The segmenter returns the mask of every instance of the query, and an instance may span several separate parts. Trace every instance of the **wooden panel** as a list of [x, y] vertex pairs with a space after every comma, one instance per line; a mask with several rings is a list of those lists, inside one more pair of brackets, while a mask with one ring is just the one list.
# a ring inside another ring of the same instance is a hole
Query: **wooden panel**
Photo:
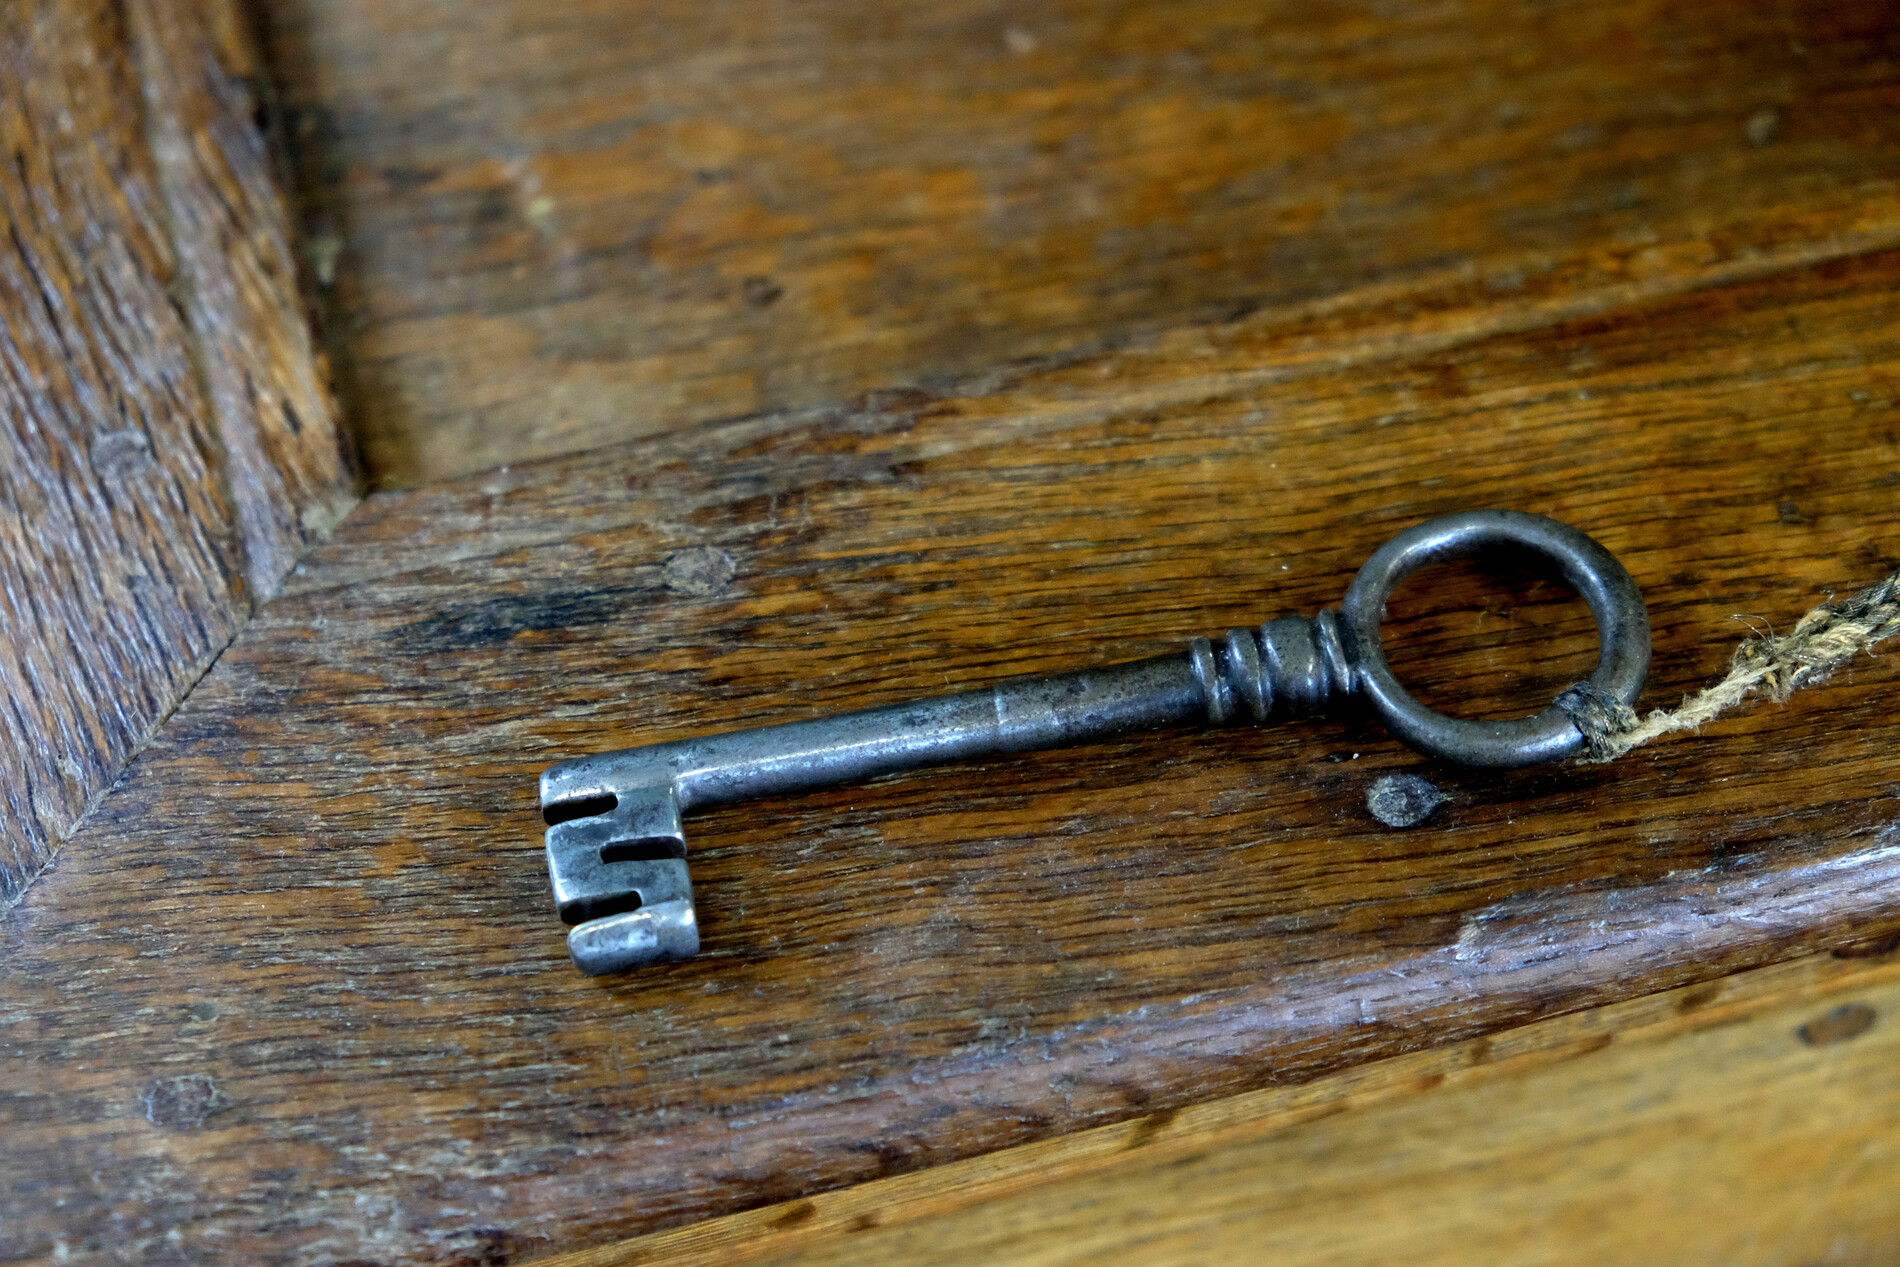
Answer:
[[551, 5], [532, 0], [270, 0], [271, 48], [295, 122], [316, 258], [336, 276], [333, 296], [369, 463], [381, 480], [406, 484], [754, 411], [844, 403], [866, 390], [942, 384], [1013, 360], [1097, 351], [1189, 322], [1272, 328], [1328, 300], [1371, 292], [1429, 307], [1448, 286], [1580, 296], [1659, 273], [1692, 278], [1806, 242], [1895, 230], [1900, 157], [1894, 24], [1882, 0], [1687, 5], [1638, 0], [1451, 0], [1409, 5], [1073, 0], [1034, 7], [950, 0], [885, 5], [707, 0]]
[[180, 5], [173, 0], [132, 0], [126, 6], [138, 62], [149, 141], [154, 151], [179, 283], [172, 292], [183, 305], [196, 366], [216, 424], [250, 589], [258, 596], [271, 596], [295, 558], [356, 503], [349, 448], [338, 430], [323, 357], [315, 350], [289, 231], [289, 216], [259, 121], [265, 115], [253, 40], [238, 0]]
[[591, 1250], [540, 1261], [543, 1267], [726, 1264], [1140, 1264], [1144, 1267], [1263, 1261], [1294, 1267], [1394, 1264], [1654, 1264], [1658, 1267], [1889, 1263], [1900, 1250], [1900, 1191], [1891, 1180], [1900, 1122], [1900, 964], [1807, 959], [1360, 1068], [1294, 1089], [1257, 1092]]
[[[1556, 513], [1600, 535], [1648, 589], [1658, 637], [1651, 701], [1671, 701], [1724, 664], [1742, 611], [1779, 621], [1895, 566], [1891, 489], [1900, 380], [1900, 254], [1855, 259], [1398, 359], [1372, 330], [1360, 361], [1273, 379], [1196, 377], [1197, 361], [1109, 357], [1024, 376], [998, 396], [887, 395], [872, 408], [724, 427], [367, 501], [255, 620], [96, 813], [73, 856], [0, 929], [0, 1016], [8, 1018], [0, 1191], [30, 1194], [0, 1227], [0, 1254], [113, 1250], [203, 1262], [480, 1261], [566, 1250], [1272, 1085], [1732, 972], [1900, 925], [1890, 658], [1770, 708], [1607, 766], [1494, 773], [1429, 769], [1375, 730], [1348, 725], [1149, 736], [716, 811], [693, 822], [706, 952], [694, 962], [617, 979], [585, 980], [567, 965], [542, 864], [533, 777], [558, 757], [1158, 650], [1184, 636], [1336, 601], [1355, 565], [1393, 529], [1442, 510], [1492, 503]], [[1536, 705], [1588, 664], [1586, 622], [1556, 591], [1524, 578], [1456, 572], [1394, 600], [1402, 669], [1426, 697], [1481, 711]], [[1368, 781], [1389, 769], [1426, 769], [1452, 797], [1428, 829], [1395, 833], [1365, 813]], [[731, 556], [725, 588], [684, 580], [708, 550]]]
[[0, 733], [0, 910], [10, 906], [79, 818], [233, 634], [257, 596], [272, 592], [296, 552], [354, 500], [339, 437], [309, 347], [277, 203], [232, 32], [220, 6], [132, 3], [129, 28], [113, 3], [44, 0], [0, 11], [0, 273]]

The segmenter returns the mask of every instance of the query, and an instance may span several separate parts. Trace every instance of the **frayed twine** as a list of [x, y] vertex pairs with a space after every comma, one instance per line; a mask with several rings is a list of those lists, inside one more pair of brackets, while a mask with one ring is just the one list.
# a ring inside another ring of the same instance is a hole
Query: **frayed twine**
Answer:
[[1580, 763], [1606, 763], [1649, 741], [1672, 732], [1696, 729], [1755, 694], [1781, 702], [1799, 688], [1827, 679], [1836, 670], [1887, 637], [1900, 633], [1900, 571], [1840, 602], [1827, 602], [1805, 614], [1788, 635], [1758, 634], [1743, 641], [1732, 657], [1729, 672], [1721, 681], [1684, 699], [1678, 709], [1654, 711], [1640, 720], [1634, 710], [1585, 682], [1567, 689], [1556, 701], [1585, 735], [1585, 748]]

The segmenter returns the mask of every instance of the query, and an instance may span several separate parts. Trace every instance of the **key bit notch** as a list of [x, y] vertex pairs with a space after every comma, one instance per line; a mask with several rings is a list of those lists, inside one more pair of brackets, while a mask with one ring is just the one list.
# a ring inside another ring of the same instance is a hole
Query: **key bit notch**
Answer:
[[585, 973], [597, 975], [687, 958], [698, 952], [699, 940], [678, 797], [671, 783], [613, 790], [585, 789], [574, 795], [550, 772], [543, 777], [542, 798], [547, 858], [557, 911], [564, 923], [573, 926], [568, 939], [571, 958]]

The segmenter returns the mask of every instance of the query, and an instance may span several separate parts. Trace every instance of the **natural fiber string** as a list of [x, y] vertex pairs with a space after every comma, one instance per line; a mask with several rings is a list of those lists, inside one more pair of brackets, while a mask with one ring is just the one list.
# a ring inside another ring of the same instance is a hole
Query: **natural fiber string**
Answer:
[[1658, 710], [1639, 720], [1634, 710], [1586, 683], [1571, 687], [1556, 700], [1586, 736], [1583, 764], [1612, 761], [1635, 747], [1674, 731], [1694, 730], [1755, 694], [1783, 702], [1793, 691], [1823, 679], [1882, 640], [1900, 632], [1900, 571], [1840, 602], [1828, 602], [1806, 613], [1787, 635], [1762, 634], [1745, 640], [1733, 655], [1729, 672], [1721, 681], [1686, 698], [1676, 710]]

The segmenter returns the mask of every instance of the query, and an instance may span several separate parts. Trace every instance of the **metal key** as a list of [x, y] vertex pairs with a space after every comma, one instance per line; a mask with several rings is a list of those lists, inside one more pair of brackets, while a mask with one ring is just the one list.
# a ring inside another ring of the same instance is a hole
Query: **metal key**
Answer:
[[1602, 652], [1587, 688], [1632, 704], [1645, 680], [1650, 654], [1649, 622], [1640, 592], [1626, 569], [1593, 539], [1555, 520], [1525, 513], [1488, 510], [1449, 515], [1415, 526], [1384, 544], [1354, 577], [1337, 614], [1274, 619], [1255, 630], [1233, 628], [1217, 639], [1194, 637], [1183, 652], [1051, 677], [1013, 679], [985, 689], [849, 713], [630, 749], [564, 762], [545, 771], [540, 783], [550, 878], [574, 963], [590, 976], [686, 958], [700, 948], [681, 817], [685, 810], [793, 792], [987, 754], [1045, 749], [1180, 723], [1322, 717], [1351, 705], [1375, 712], [1391, 732], [1424, 754], [1467, 765], [1507, 769], [1574, 756], [1585, 740], [1567, 712], [1557, 705], [1529, 718], [1492, 723], [1454, 719], [1424, 708], [1397, 682], [1383, 655], [1379, 629], [1388, 595], [1414, 569], [1449, 557], [1498, 550], [1527, 553], [1551, 565], [1587, 601], [1597, 625]]

